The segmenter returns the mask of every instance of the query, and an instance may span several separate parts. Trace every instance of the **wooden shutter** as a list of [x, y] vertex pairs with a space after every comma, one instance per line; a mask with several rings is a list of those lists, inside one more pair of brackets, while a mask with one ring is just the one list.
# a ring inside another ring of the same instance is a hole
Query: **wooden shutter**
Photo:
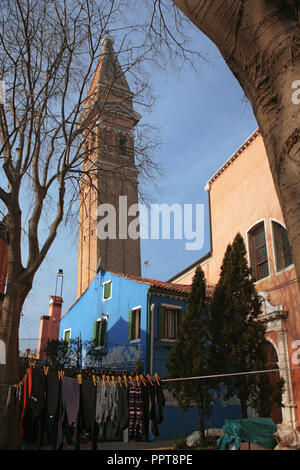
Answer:
[[130, 310], [129, 313], [128, 330], [128, 340], [131, 341], [134, 339], [135, 339], [135, 312], [134, 310]]
[[66, 330], [64, 334], [64, 341], [69, 342], [70, 340], [71, 334], [70, 330]]
[[108, 299], [111, 295], [111, 282], [108, 282], [104, 284], [104, 299]]
[[99, 321], [95, 321], [93, 327], [93, 347], [97, 347], [99, 342], [99, 331], [100, 323]]
[[107, 320], [106, 318], [102, 318], [98, 323], [100, 324], [99, 327], [99, 340], [98, 342], [99, 346], [105, 347], [106, 343], [107, 322]]
[[166, 316], [165, 308], [162, 306], [160, 306], [158, 312], [158, 334], [159, 338], [165, 338], [165, 314]]

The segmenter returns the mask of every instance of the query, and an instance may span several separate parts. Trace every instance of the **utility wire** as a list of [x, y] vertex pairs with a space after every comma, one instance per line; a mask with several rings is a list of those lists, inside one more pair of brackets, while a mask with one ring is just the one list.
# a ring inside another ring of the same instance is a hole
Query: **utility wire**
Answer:
[[283, 368], [264, 370], [254, 371], [244, 372], [240, 372], [224, 374], [220, 374], [204, 376], [192, 377], [175, 378], [165, 379], [161, 379], [161, 382], [169, 382], [177, 381], [196, 380], [203, 379], [216, 378], [220, 378], [224, 377], [237, 376], [255, 374], [274, 372], [280, 372], [286, 370], [300, 370], [300, 366], [295, 368]]

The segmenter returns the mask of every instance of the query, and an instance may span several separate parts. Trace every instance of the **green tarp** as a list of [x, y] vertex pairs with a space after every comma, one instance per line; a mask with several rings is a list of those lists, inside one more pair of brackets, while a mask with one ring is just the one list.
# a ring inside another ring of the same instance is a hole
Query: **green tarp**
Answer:
[[234, 444], [235, 449], [239, 449], [242, 442], [247, 442], [256, 443], [267, 449], [273, 449], [276, 445], [276, 441], [273, 435], [277, 430], [277, 427], [273, 421], [269, 418], [259, 418], [257, 419], [251, 419], [229, 420], [223, 427], [223, 436], [217, 440], [217, 445], [219, 450], [227, 450], [229, 444]]

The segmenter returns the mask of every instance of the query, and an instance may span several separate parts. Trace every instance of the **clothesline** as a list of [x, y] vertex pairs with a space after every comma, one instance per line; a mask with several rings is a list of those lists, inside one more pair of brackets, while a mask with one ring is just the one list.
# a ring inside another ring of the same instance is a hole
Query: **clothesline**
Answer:
[[[123, 382], [127, 387], [129, 382], [133, 387], [135, 381], [138, 386], [141, 384], [147, 386], [147, 383], [160, 385], [161, 380], [158, 374], [154, 372], [153, 377], [148, 373], [145, 377], [143, 374], [133, 373], [126, 371], [122, 373], [114, 371], [106, 371], [98, 373], [88, 373], [88, 374], [84, 371], [76, 373], [76, 377], [79, 384], [82, 384], [82, 380], [87, 378], [92, 380], [96, 387], [97, 383], [105, 385], [107, 383], [110, 387], [111, 385], [115, 386], [118, 382], [121, 387]], [[13, 385], [12, 387], [17, 388], [21, 387], [27, 375], [28, 369], [37, 367], [34, 361], [28, 365], [27, 371], [22, 378], [18, 383]], [[65, 373], [63, 369], [56, 370], [59, 380], [64, 380]], [[43, 366], [44, 375], [47, 375], [49, 372], [49, 366]]]
[[266, 373], [283, 371], [284, 370], [299, 370], [300, 368], [300, 367], [296, 367], [294, 368], [284, 368], [276, 369], [260, 370], [256, 371], [240, 372], [231, 373], [223, 374], [219, 374], [203, 376], [187, 377], [177, 378], [161, 379], [161, 382], [172, 382], [177, 381], [196, 380], [200, 379], [219, 378], [234, 376], [237, 376], [255, 374]]
[[[154, 374], [154, 379], [159, 380], [159, 382], [170, 382], [192, 380], [196, 380], [214, 378], [220, 378], [236, 376], [249, 375], [265, 373], [269, 373], [282, 371], [286, 371], [299, 370], [300, 367], [293, 367], [295, 368], [290, 368], [270, 369], [253, 371], [241, 372], [230, 373], [224, 374], [218, 374], [202, 376], [185, 377], [164, 379], [159, 378], [158, 374]], [[92, 376], [93, 380], [96, 379], [99, 383], [99, 379], [102, 377], [103, 382], [103, 375], [98, 375], [96, 374]], [[63, 371], [58, 371], [60, 378], [63, 378]], [[80, 382], [81, 379], [81, 375], [79, 373], [77, 377]], [[107, 375], [104, 377], [108, 377], [108, 384], [110, 378], [113, 376]], [[12, 386], [18, 386], [22, 383], [22, 379], [18, 384]], [[133, 379], [137, 377], [134, 375], [130, 376]], [[151, 378], [151, 376], [147, 375], [147, 379]], [[0, 383], [0, 385], [8, 385]], [[128, 376], [122, 376], [125, 377], [130, 377]]]

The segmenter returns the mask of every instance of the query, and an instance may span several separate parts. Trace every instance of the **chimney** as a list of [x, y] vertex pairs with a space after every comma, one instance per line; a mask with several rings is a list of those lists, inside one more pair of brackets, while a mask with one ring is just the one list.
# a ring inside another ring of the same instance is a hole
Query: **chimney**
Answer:
[[[40, 360], [44, 361], [47, 359], [45, 350], [47, 346], [48, 341], [55, 340], [59, 340], [59, 332], [63, 301], [62, 297], [63, 279], [63, 270], [59, 269], [57, 273], [56, 281], [55, 294], [50, 296], [49, 304], [49, 308], [48, 315], [42, 315], [40, 321], [40, 325], [38, 345], [38, 350], [37, 355]], [[57, 295], [58, 291], [60, 295]]]

